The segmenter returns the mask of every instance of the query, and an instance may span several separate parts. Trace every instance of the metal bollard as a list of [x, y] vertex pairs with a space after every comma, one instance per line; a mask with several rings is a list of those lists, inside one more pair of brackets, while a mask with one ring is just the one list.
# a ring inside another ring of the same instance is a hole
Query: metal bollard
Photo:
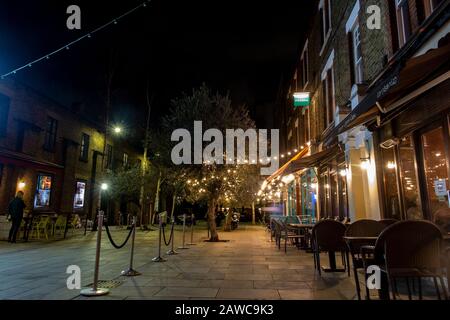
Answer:
[[[175, 239], [174, 233], [172, 234], [171, 245], [171, 249], [165, 254], [170, 255], [175, 255], [179, 253], [174, 250], [174, 237]], [[173, 218], [172, 223], [172, 231], [173, 233], [174, 231], [174, 227], [175, 221]]]
[[194, 214], [192, 214], [191, 217], [191, 228], [190, 243], [187, 244], [191, 246], [194, 245], [196, 245], [196, 242], [195, 244], [193, 239], [194, 235], [194, 223], [193, 225], [194, 218]]
[[180, 249], [189, 249], [189, 248], [185, 246], [185, 237], [186, 221], [186, 214], [183, 214], [183, 229], [182, 246], [177, 248]]
[[161, 216], [159, 216], [159, 235], [158, 252], [158, 256], [153, 258], [152, 261], [155, 262], [164, 262], [167, 260], [163, 258], [161, 256], [161, 249], [162, 231], [162, 223]]
[[123, 270], [121, 273], [122, 276], [136, 276], [141, 275], [141, 273], [133, 269], [133, 265], [134, 247], [135, 241], [136, 221], [136, 216], [133, 216], [133, 226], [131, 243], [131, 247], [130, 264], [128, 269], [127, 270]]
[[101, 242], [101, 235], [103, 224], [103, 219], [104, 215], [103, 211], [99, 211], [98, 218], [98, 225], [97, 236], [96, 251], [95, 264], [94, 277], [93, 286], [92, 288], [88, 288], [81, 290], [80, 294], [84, 296], [98, 296], [105, 295], [109, 293], [109, 290], [105, 288], [97, 288], [98, 282], [99, 266]]

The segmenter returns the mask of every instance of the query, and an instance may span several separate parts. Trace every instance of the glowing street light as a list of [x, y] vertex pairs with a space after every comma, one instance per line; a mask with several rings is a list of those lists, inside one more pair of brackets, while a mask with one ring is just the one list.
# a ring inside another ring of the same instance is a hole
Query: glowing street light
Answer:
[[117, 126], [115, 127], [114, 128], [114, 133], [119, 134], [122, 132], [122, 128], [118, 126]]
[[102, 183], [101, 186], [101, 190], [103, 190], [103, 191], [108, 189], [108, 184], [104, 183]]

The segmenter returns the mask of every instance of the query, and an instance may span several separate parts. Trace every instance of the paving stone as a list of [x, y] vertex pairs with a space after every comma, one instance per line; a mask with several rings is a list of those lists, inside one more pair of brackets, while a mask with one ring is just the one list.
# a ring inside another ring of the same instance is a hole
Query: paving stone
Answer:
[[280, 299], [280, 297], [277, 290], [269, 289], [245, 289], [225, 288], [221, 288], [217, 296], [218, 300], [223, 298], [228, 299], [245, 299], [260, 300], [262, 299], [267, 300], [271, 300]]

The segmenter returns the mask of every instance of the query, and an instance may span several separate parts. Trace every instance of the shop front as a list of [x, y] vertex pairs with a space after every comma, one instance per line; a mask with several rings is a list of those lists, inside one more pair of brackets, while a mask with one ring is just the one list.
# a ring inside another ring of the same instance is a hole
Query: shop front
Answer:
[[388, 218], [403, 219], [427, 219], [434, 222], [444, 230], [450, 231], [450, 186], [449, 181], [450, 173], [449, 169], [450, 151], [450, 80], [448, 79], [413, 101], [400, 112], [384, 123], [377, 132], [379, 141], [379, 151], [381, 162], [381, 168], [380, 185], [383, 190], [384, 217]]

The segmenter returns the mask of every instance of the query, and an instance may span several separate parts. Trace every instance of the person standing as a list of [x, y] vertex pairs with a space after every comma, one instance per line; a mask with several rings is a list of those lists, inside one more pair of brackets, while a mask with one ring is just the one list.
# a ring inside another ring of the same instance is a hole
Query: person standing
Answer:
[[11, 217], [12, 225], [9, 233], [8, 242], [12, 243], [16, 243], [16, 237], [20, 227], [23, 217], [24, 209], [26, 206], [23, 200], [23, 195], [24, 195], [23, 191], [18, 191], [14, 199], [10, 203], [8, 207], [8, 212]]

